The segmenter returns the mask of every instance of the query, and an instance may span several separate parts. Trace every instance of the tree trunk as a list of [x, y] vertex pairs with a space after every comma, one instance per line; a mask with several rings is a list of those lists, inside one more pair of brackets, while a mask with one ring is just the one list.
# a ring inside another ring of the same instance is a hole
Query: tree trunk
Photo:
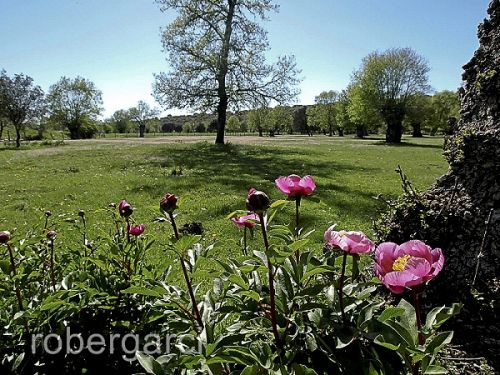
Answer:
[[15, 126], [16, 134], [16, 147], [19, 148], [21, 144], [20, 140], [21, 138], [21, 134], [20, 130], [21, 130], [19, 126]]
[[258, 129], [258, 131], [259, 137], [263, 137], [263, 130], [260, 126]]
[[80, 128], [75, 127], [71, 127], [69, 128], [70, 134], [70, 139], [75, 140], [80, 138], [79, 129]]
[[2, 138], [2, 136], [5, 125], [5, 122], [0, 120], [0, 141]]
[[329, 136], [332, 137], [333, 135], [333, 125], [330, 124], [329, 127]]
[[144, 138], [145, 130], [146, 127], [145, 124], [140, 124], [139, 127], [139, 136], [140, 138]]
[[386, 142], [389, 143], [401, 143], [402, 133], [403, 127], [402, 125], [402, 121], [396, 121], [388, 123], [387, 122], [386, 138]]
[[401, 141], [403, 130], [403, 121], [405, 114], [404, 103], [399, 103], [395, 101], [387, 102], [382, 109], [381, 114], [385, 121], [387, 126], [386, 135], [386, 143], [401, 143]]
[[228, 58], [229, 54], [233, 20], [236, 4], [236, 0], [228, 0], [228, 10], [227, 17], [225, 21], [225, 27], [222, 47], [219, 64], [218, 79], [218, 92], [219, 102], [217, 108], [217, 113], [218, 117], [217, 124], [217, 133], [215, 143], [218, 144], [224, 144], [224, 133], [226, 122], [228, 99], [226, 88], [226, 77], [228, 70]]
[[421, 129], [421, 123], [419, 122], [412, 122], [411, 125], [413, 130], [412, 135], [412, 137], [423, 137], [423, 135]]
[[362, 139], [363, 139], [365, 134], [364, 126], [362, 125], [356, 125], [356, 137]]
[[339, 127], [338, 131], [339, 133], [339, 137], [343, 137], [344, 135], [344, 129], [341, 127]]
[[269, 133], [269, 135], [270, 137], [274, 137], [275, 135], [275, 131], [274, 130], [270, 130]]

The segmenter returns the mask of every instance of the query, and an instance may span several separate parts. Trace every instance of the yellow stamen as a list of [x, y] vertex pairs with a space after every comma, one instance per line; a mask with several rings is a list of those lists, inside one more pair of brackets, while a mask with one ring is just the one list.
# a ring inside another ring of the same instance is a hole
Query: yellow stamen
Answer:
[[395, 271], [402, 271], [405, 269], [406, 265], [411, 258], [411, 256], [409, 255], [405, 255], [401, 257], [398, 257], [394, 262], [392, 268]]

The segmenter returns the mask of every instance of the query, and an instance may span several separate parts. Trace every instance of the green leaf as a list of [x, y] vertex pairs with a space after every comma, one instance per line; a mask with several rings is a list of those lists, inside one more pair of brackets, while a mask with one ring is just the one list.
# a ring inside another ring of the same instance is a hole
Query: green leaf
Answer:
[[447, 307], [443, 306], [432, 309], [427, 315], [425, 324], [425, 328], [428, 332], [434, 329], [437, 329], [450, 318], [459, 313], [463, 305], [458, 303], [454, 303], [451, 307]]
[[200, 235], [183, 235], [175, 244], [174, 246], [177, 252], [181, 254], [185, 253], [188, 249], [192, 248], [192, 246], [196, 243], [200, 241], [201, 237]]
[[396, 345], [393, 344], [389, 342], [385, 341], [384, 337], [380, 334], [379, 335], [375, 337], [374, 341], [375, 343], [388, 349], [396, 351], [400, 348], [400, 344]]
[[275, 208], [286, 205], [290, 204], [291, 201], [283, 200], [278, 200], [274, 202], [270, 205], [270, 208]]
[[302, 249], [309, 241], [309, 239], [301, 239], [297, 241], [296, 241], [289, 245], [289, 249], [293, 251], [296, 251]]
[[430, 339], [427, 340], [429, 341], [426, 345], [426, 352], [436, 355], [443, 347], [450, 343], [453, 337], [453, 332], [451, 331], [447, 331], [449, 332], [442, 332], [434, 336]]
[[228, 280], [234, 284], [238, 285], [240, 287], [245, 290], [249, 290], [249, 286], [242, 277], [236, 274], [233, 274], [229, 276]]
[[293, 372], [294, 370], [295, 375], [317, 375], [317, 373], [316, 371], [305, 366], [300, 364], [293, 364], [292, 366]]
[[136, 356], [139, 362], [148, 374], [161, 375], [164, 373], [162, 367], [153, 357], [146, 354], [142, 352], [138, 351], [136, 354]]
[[124, 294], [136, 294], [140, 295], [156, 297], [158, 298], [162, 297], [162, 294], [156, 290], [138, 286], [133, 286], [128, 288], [121, 291]]
[[429, 366], [428, 366], [424, 373], [426, 375], [432, 375], [443, 374], [447, 374], [448, 372], [446, 369], [440, 366], [436, 365], [431, 365]]
[[247, 366], [241, 373], [240, 375], [258, 375], [262, 374], [261, 370], [259, 366]]
[[40, 309], [42, 311], [48, 311], [55, 310], [62, 306], [66, 304], [66, 302], [62, 301], [53, 301], [55, 302], [51, 302], [43, 304]]
[[258, 302], [260, 301], [260, 296], [257, 292], [249, 290], [245, 290], [247, 291], [239, 291], [238, 293], [241, 295], [243, 295], [248, 297]]
[[405, 311], [403, 308], [395, 307], [387, 307], [381, 314], [377, 319], [378, 321], [383, 322], [387, 321], [387, 320], [402, 316], [403, 315]]

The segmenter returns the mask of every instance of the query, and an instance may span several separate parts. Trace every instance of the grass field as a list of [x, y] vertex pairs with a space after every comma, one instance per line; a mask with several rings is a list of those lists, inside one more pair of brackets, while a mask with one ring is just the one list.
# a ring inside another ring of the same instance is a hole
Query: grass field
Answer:
[[[85, 209], [93, 236], [113, 228], [108, 204], [125, 198], [135, 207], [134, 220], [146, 224], [146, 235], [156, 237], [160, 248], [171, 230], [166, 225], [152, 222], [159, 214], [158, 201], [165, 192], [173, 192], [181, 198], [177, 222], [201, 221], [206, 230], [206, 242], [217, 242], [216, 251], [220, 257], [238, 253], [240, 233], [226, 217], [232, 211], [245, 208], [246, 190], [252, 186], [267, 192], [273, 200], [284, 198], [273, 186], [276, 177], [293, 173], [313, 176], [317, 184], [316, 195], [322, 202], [304, 201], [302, 207], [303, 222], [307, 227], [316, 229], [313, 238], [316, 247], [320, 248], [324, 229], [336, 222], [340, 228], [362, 230], [371, 235], [371, 220], [384, 205], [372, 198], [378, 194], [393, 197], [401, 193], [399, 177], [393, 170], [399, 163], [416, 188], [425, 189], [439, 176], [446, 171], [447, 166], [442, 156], [442, 138], [405, 139], [401, 146], [387, 146], [378, 138], [365, 139], [293, 136], [271, 138], [246, 137], [228, 137], [230, 143], [222, 147], [213, 146], [213, 137], [170, 137], [138, 139], [106, 139], [83, 141], [66, 141], [64, 145], [56, 147], [24, 146], [19, 150], [0, 147], [0, 230], [11, 230], [16, 227], [18, 236], [36, 225], [43, 225], [45, 210], [53, 211], [53, 225], [59, 233], [58, 239], [71, 242], [79, 238], [79, 229], [69, 221], [77, 218], [78, 209]], [[293, 206], [288, 206], [277, 218], [278, 223], [287, 223], [293, 218]], [[182, 176], [171, 176], [174, 168], [182, 168]]]

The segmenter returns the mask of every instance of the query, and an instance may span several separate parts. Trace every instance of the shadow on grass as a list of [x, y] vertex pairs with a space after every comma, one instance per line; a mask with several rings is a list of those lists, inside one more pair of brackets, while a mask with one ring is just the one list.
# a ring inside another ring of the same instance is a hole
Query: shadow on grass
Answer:
[[[318, 190], [314, 193], [326, 206], [331, 207], [342, 216], [345, 211], [351, 216], [361, 220], [369, 219], [376, 209], [373, 198], [376, 194], [371, 191], [364, 191], [334, 182], [337, 176], [351, 173], [367, 176], [378, 173], [378, 168], [339, 162], [328, 156], [324, 149], [317, 151], [313, 148], [309, 148], [306, 155], [303, 148], [290, 147], [237, 145], [227, 144], [220, 147], [206, 142], [165, 148], [155, 153], [148, 162], [156, 164], [168, 173], [170, 169], [182, 167], [187, 175], [180, 177], [171, 177], [170, 181], [180, 190], [196, 191], [211, 190], [214, 183], [224, 189], [226, 193], [244, 196], [248, 188], [254, 186], [274, 195], [271, 190], [276, 177], [295, 173], [301, 176], [311, 174], [318, 182]], [[142, 185], [132, 189], [147, 192], [156, 197], [164, 193], [159, 185]], [[220, 202], [219, 207], [224, 215], [240, 207], [229, 202]], [[309, 221], [309, 214], [304, 212], [303, 221]]]
[[374, 145], [380, 145], [394, 147], [410, 147], [423, 148], [442, 149], [444, 145], [440, 144], [424, 144], [420, 143], [404, 142], [404, 141], [400, 143], [387, 143], [384, 141], [373, 142]]

